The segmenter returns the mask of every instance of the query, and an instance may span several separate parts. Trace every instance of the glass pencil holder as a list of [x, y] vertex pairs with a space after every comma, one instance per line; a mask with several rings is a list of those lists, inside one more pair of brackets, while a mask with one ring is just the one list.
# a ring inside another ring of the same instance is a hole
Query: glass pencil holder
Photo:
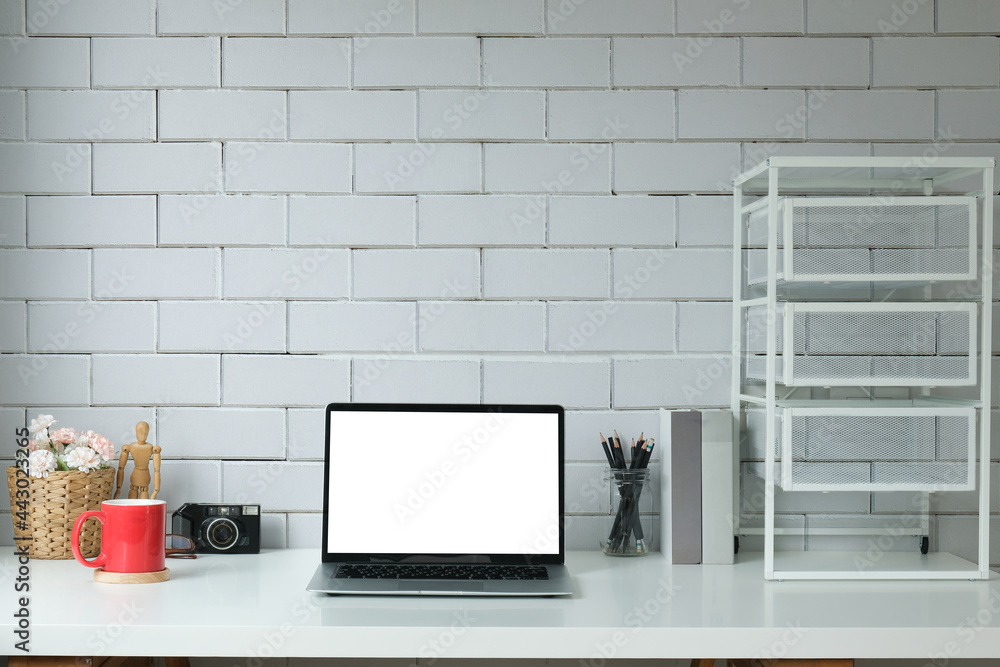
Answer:
[[606, 518], [600, 541], [601, 549], [605, 554], [615, 556], [640, 556], [649, 553], [652, 539], [653, 523], [653, 492], [650, 488], [650, 472], [649, 468], [633, 469], [606, 469], [604, 476], [605, 488], [610, 500], [610, 510]]

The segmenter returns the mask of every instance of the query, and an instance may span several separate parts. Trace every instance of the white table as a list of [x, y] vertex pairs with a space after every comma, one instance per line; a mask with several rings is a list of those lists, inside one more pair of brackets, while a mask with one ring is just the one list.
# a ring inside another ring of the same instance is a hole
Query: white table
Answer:
[[[765, 582], [759, 554], [741, 555], [736, 566], [671, 566], [658, 554], [632, 559], [609, 558], [597, 552], [573, 552], [567, 560], [577, 588], [574, 597], [533, 599], [392, 597], [335, 597], [308, 593], [303, 590], [319, 559], [318, 549], [270, 550], [256, 556], [203, 556], [195, 560], [167, 560], [173, 576], [169, 582], [138, 585], [94, 584], [91, 572], [73, 561], [30, 561], [30, 648], [33, 655], [75, 655], [417, 657], [685, 658], [700, 657], [1000, 657], [1000, 577], [985, 581], [947, 581]], [[12, 618], [18, 607], [17, 562], [10, 548], [0, 551], [0, 586], [4, 590], [1, 633], [7, 654], [15, 654]]]

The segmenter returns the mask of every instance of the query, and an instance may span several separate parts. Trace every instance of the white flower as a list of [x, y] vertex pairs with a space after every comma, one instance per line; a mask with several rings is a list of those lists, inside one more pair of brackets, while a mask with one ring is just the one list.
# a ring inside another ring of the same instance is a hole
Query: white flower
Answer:
[[52, 452], [44, 449], [40, 449], [31, 453], [28, 458], [29, 475], [39, 478], [47, 477], [48, 473], [56, 469], [56, 458]]
[[64, 460], [67, 466], [72, 469], [78, 469], [83, 472], [89, 472], [100, 467], [101, 463], [101, 459], [100, 454], [88, 446], [78, 446], [65, 456]]
[[45, 430], [57, 422], [52, 415], [39, 415], [36, 419], [32, 419], [29, 425], [29, 433], [33, 435]]

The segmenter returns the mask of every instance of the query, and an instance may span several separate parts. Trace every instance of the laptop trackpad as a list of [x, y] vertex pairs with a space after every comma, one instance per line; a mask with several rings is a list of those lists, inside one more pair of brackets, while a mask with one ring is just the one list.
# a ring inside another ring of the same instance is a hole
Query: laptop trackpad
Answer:
[[438, 593], [479, 592], [485, 591], [483, 582], [461, 580], [463, 581], [436, 581], [430, 582], [422, 581], [399, 581], [399, 591], [419, 591], [431, 594]]

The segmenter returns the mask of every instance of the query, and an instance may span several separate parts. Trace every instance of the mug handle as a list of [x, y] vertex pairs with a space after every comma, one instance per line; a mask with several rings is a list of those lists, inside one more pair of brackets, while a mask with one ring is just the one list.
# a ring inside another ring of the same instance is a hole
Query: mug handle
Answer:
[[74, 524], [71, 536], [71, 544], [73, 553], [76, 560], [85, 566], [93, 568], [99, 567], [105, 564], [107, 557], [102, 548], [101, 553], [92, 560], [86, 560], [81, 552], [79, 541], [80, 541], [80, 533], [84, 523], [88, 518], [93, 517], [97, 519], [103, 526], [107, 520], [107, 516], [105, 512], [101, 511], [84, 511], [77, 519]]

